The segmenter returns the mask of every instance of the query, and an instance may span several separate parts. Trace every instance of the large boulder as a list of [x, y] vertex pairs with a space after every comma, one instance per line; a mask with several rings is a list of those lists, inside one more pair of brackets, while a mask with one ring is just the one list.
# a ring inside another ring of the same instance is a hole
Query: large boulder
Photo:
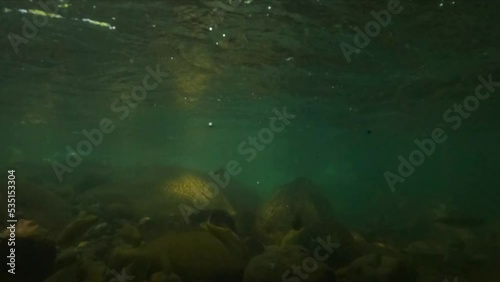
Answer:
[[322, 190], [307, 179], [303, 178], [297, 178], [291, 182], [277, 188], [269, 201], [265, 203], [258, 213], [256, 225], [256, 230], [259, 238], [267, 245], [284, 245], [297, 244], [305, 247], [312, 251], [317, 246], [316, 239], [321, 238], [331, 238], [342, 246], [336, 252], [330, 259], [339, 258], [348, 262], [353, 242], [353, 238], [349, 230], [336, 220], [332, 212], [333, 208], [328, 201]]
[[226, 212], [216, 209], [208, 214], [205, 222], [199, 224], [199, 229], [181, 232], [170, 232], [143, 246], [136, 248], [120, 247], [115, 249], [109, 260], [112, 268], [119, 269], [134, 264], [141, 267], [136, 268], [139, 272], [152, 274], [158, 272], [168, 275], [174, 274], [184, 281], [241, 281], [245, 264], [248, 260], [248, 254], [247, 247], [237, 234], [235, 230], [235, 224]]
[[[202, 173], [192, 170], [176, 167], [149, 166], [132, 170], [124, 170], [119, 173], [115, 173], [115, 178], [92, 189], [81, 189], [82, 193], [76, 199], [81, 205], [104, 218], [108, 217], [112, 214], [121, 214], [129, 220], [139, 220], [144, 217], [149, 217], [158, 232], [170, 230], [187, 230], [192, 224], [192, 218], [201, 212], [207, 210], [223, 210], [235, 218], [237, 224], [241, 225], [240, 219], [242, 214], [248, 214], [249, 206], [236, 206], [231, 203], [233, 199], [238, 203], [238, 191], [247, 195], [249, 189], [242, 189], [243, 186], [235, 181], [230, 181], [227, 187], [220, 188], [207, 173]], [[253, 219], [244, 219], [249, 222]], [[95, 208], [97, 202], [99, 207]], [[229, 198], [227, 194], [232, 194]]]
[[110, 266], [114, 269], [121, 269], [133, 263], [147, 266], [150, 268], [142, 270], [150, 273], [161, 272], [172, 272], [181, 277], [184, 282], [205, 280], [210, 281], [237, 281], [241, 280], [245, 264], [245, 259], [237, 252], [209, 232], [200, 230], [201, 231], [188, 231], [184, 232], [167, 234], [140, 248], [117, 248], [110, 257], [109, 262]]

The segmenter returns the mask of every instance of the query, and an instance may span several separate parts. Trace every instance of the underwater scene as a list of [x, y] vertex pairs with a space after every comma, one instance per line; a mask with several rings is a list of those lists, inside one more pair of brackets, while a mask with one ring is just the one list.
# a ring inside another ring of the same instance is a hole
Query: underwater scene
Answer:
[[0, 282], [477, 282], [500, 282], [500, 96], [500, 1], [494, 0], [0, 0], [0, 177]]

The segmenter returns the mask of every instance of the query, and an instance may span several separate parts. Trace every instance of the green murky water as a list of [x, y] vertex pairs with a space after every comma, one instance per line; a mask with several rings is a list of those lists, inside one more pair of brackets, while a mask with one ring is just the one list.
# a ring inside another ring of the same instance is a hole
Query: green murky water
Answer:
[[[500, 1], [359, 1], [314, 0], [195, 1], [51, 1], [4, 1], [0, 3], [0, 112], [3, 134], [0, 143], [5, 188], [1, 188], [1, 229], [17, 221], [16, 275], [2, 269], [2, 281], [177, 281], [336, 281], [426, 281], [494, 281], [500, 277], [497, 268], [500, 230], [498, 186], [499, 135], [497, 121], [500, 85], [497, 13]], [[298, 245], [313, 254], [317, 245], [310, 240], [332, 235], [341, 248], [311, 272], [307, 278], [291, 268], [305, 261]], [[9, 256], [9, 228], [2, 239], [2, 256]], [[46, 264], [35, 268], [32, 256], [47, 257]]]

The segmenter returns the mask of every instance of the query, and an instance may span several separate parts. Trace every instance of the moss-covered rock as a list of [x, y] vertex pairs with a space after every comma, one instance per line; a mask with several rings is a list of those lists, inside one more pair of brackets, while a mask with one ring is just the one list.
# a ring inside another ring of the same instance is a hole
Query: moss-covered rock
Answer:
[[213, 182], [208, 175], [184, 168], [152, 166], [150, 167], [137, 168], [132, 171], [124, 170], [111, 182], [102, 185], [97, 189], [90, 189], [78, 195], [77, 200], [85, 207], [91, 206], [98, 202], [103, 208], [98, 216], [109, 221], [125, 219], [131, 221], [138, 221], [144, 217], [151, 217], [155, 234], [148, 234], [147, 238], [153, 238], [160, 234], [173, 229], [178, 230], [184, 230], [189, 229], [190, 217], [202, 210], [211, 210], [216, 209], [223, 210], [232, 215], [236, 215], [236, 209], [230, 202], [225, 194], [225, 189], [230, 189], [229, 187], [218, 189], [218, 193], [214, 193]]
[[[160, 271], [165, 272], [173, 272], [177, 274], [185, 281], [197, 281], [201, 280], [222, 281], [236, 281], [241, 279], [245, 263], [245, 259], [241, 257], [217, 238], [207, 231], [191, 231], [187, 232], [172, 233], [161, 237], [140, 248], [120, 248], [115, 250], [110, 258], [110, 268], [119, 269], [134, 262], [142, 261], [151, 266], [151, 273]], [[165, 260], [168, 260], [168, 266], [166, 266]]]

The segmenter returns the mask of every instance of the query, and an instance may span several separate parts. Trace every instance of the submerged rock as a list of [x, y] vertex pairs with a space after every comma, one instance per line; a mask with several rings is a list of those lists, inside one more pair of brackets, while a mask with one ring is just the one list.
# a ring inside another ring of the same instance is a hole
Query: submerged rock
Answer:
[[280, 244], [290, 230], [300, 230], [311, 227], [322, 222], [328, 222], [332, 219], [331, 214], [330, 206], [321, 193], [311, 182], [303, 178], [299, 178], [276, 189], [270, 200], [263, 206], [259, 213], [257, 221], [257, 231], [266, 244]]
[[339, 282], [397, 282], [406, 281], [408, 282], [415, 281], [414, 273], [410, 269], [405, 261], [399, 258], [392, 256], [379, 254], [378, 252], [373, 254], [365, 255], [355, 260], [347, 267], [337, 270], [336, 272]]
[[162, 272], [155, 272], [151, 277], [151, 282], [182, 282], [182, 280], [179, 276], [175, 274], [171, 274], [167, 275]]
[[[176, 167], [166, 167], [152, 166], [138, 168], [132, 171], [124, 170], [112, 182], [102, 185], [97, 189], [90, 189], [79, 195], [78, 200], [85, 206], [90, 206], [99, 203], [105, 208], [99, 216], [110, 221], [122, 219], [137, 221], [146, 215], [152, 219], [149, 229], [154, 229], [154, 234], [148, 231], [148, 238], [169, 230], [188, 230], [191, 217], [204, 210], [223, 210], [233, 216], [238, 212], [225, 194], [225, 190], [232, 189], [235, 184], [233, 180], [227, 188], [218, 188], [208, 174], [203, 174], [192, 170]], [[116, 218], [111, 218], [111, 214]]]
[[324, 263], [314, 259], [312, 254], [307, 250], [299, 246], [286, 246], [282, 247], [271, 247], [264, 253], [254, 257], [249, 263], [245, 269], [243, 282], [258, 282], [262, 281], [271, 282], [294, 281], [300, 281], [319, 282], [324, 281], [335, 282], [336, 280], [334, 271]]
[[97, 221], [98, 217], [94, 215], [86, 215], [74, 221], [67, 226], [61, 233], [57, 241], [58, 246], [65, 247], [71, 246], [77, 244], [79, 241], [85, 234]]
[[137, 246], [141, 241], [142, 239], [142, 235], [138, 229], [134, 226], [126, 221], [122, 221], [122, 225], [117, 231], [118, 234], [123, 241], [133, 246]]
[[268, 202], [264, 204], [259, 213], [256, 225], [257, 232], [261, 240], [268, 245], [285, 245], [298, 244], [312, 250], [318, 245], [313, 241], [319, 237], [325, 239], [328, 237], [340, 244], [341, 247], [333, 257], [342, 257], [342, 260], [349, 261], [349, 250], [354, 241], [348, 229], [346, 228], [336, 220], [332, 212], [332, 208], [320, 188], [316, 186], [310, 181], [304, 178], [297, 178], [291, 182], [279, 187]]
[[82, 281], [81, 276], [82, 278], [85, 274], [79, 263], [76, 262], [72, 264], [64, 267], [60, 269], [54, 273], [48, 278], [43, 282], [67, 282], [71, 281], [78, 282]]
[[201, 224], [201, 227], [205, 229], [211, 233], [215, 237], [221, 241], [231, 252], [241, 258], [246, 258], [248, 254], [247, 246], [245, 244], [237, 234], [235, 224], [233, 220], [230, 215], [223, 211], [217, 210], [210, 212], [205, 224]]
[[[119, 269], [133, 262], [143, 262], [151, 265], [150, 271], [154, 273], [160, 271], [166, 273], [173, 272], [183, 279], [181, 281], [198, 281], [202, 280], [217, 281], [236, 281], [241, 280], [245, 264], [245, 258], [242, 258], [240, 253], [223, 242], [209, 232], [204, 230], [196, 231], [178, 232], [165, 235], [146, 245], [139, 248], [135, 248], [131, 249], [127, 248], [116, 249], [110, 257], [110, 266], [115, 269]], [[164, 263], [168, 259], [168, 264]]]

